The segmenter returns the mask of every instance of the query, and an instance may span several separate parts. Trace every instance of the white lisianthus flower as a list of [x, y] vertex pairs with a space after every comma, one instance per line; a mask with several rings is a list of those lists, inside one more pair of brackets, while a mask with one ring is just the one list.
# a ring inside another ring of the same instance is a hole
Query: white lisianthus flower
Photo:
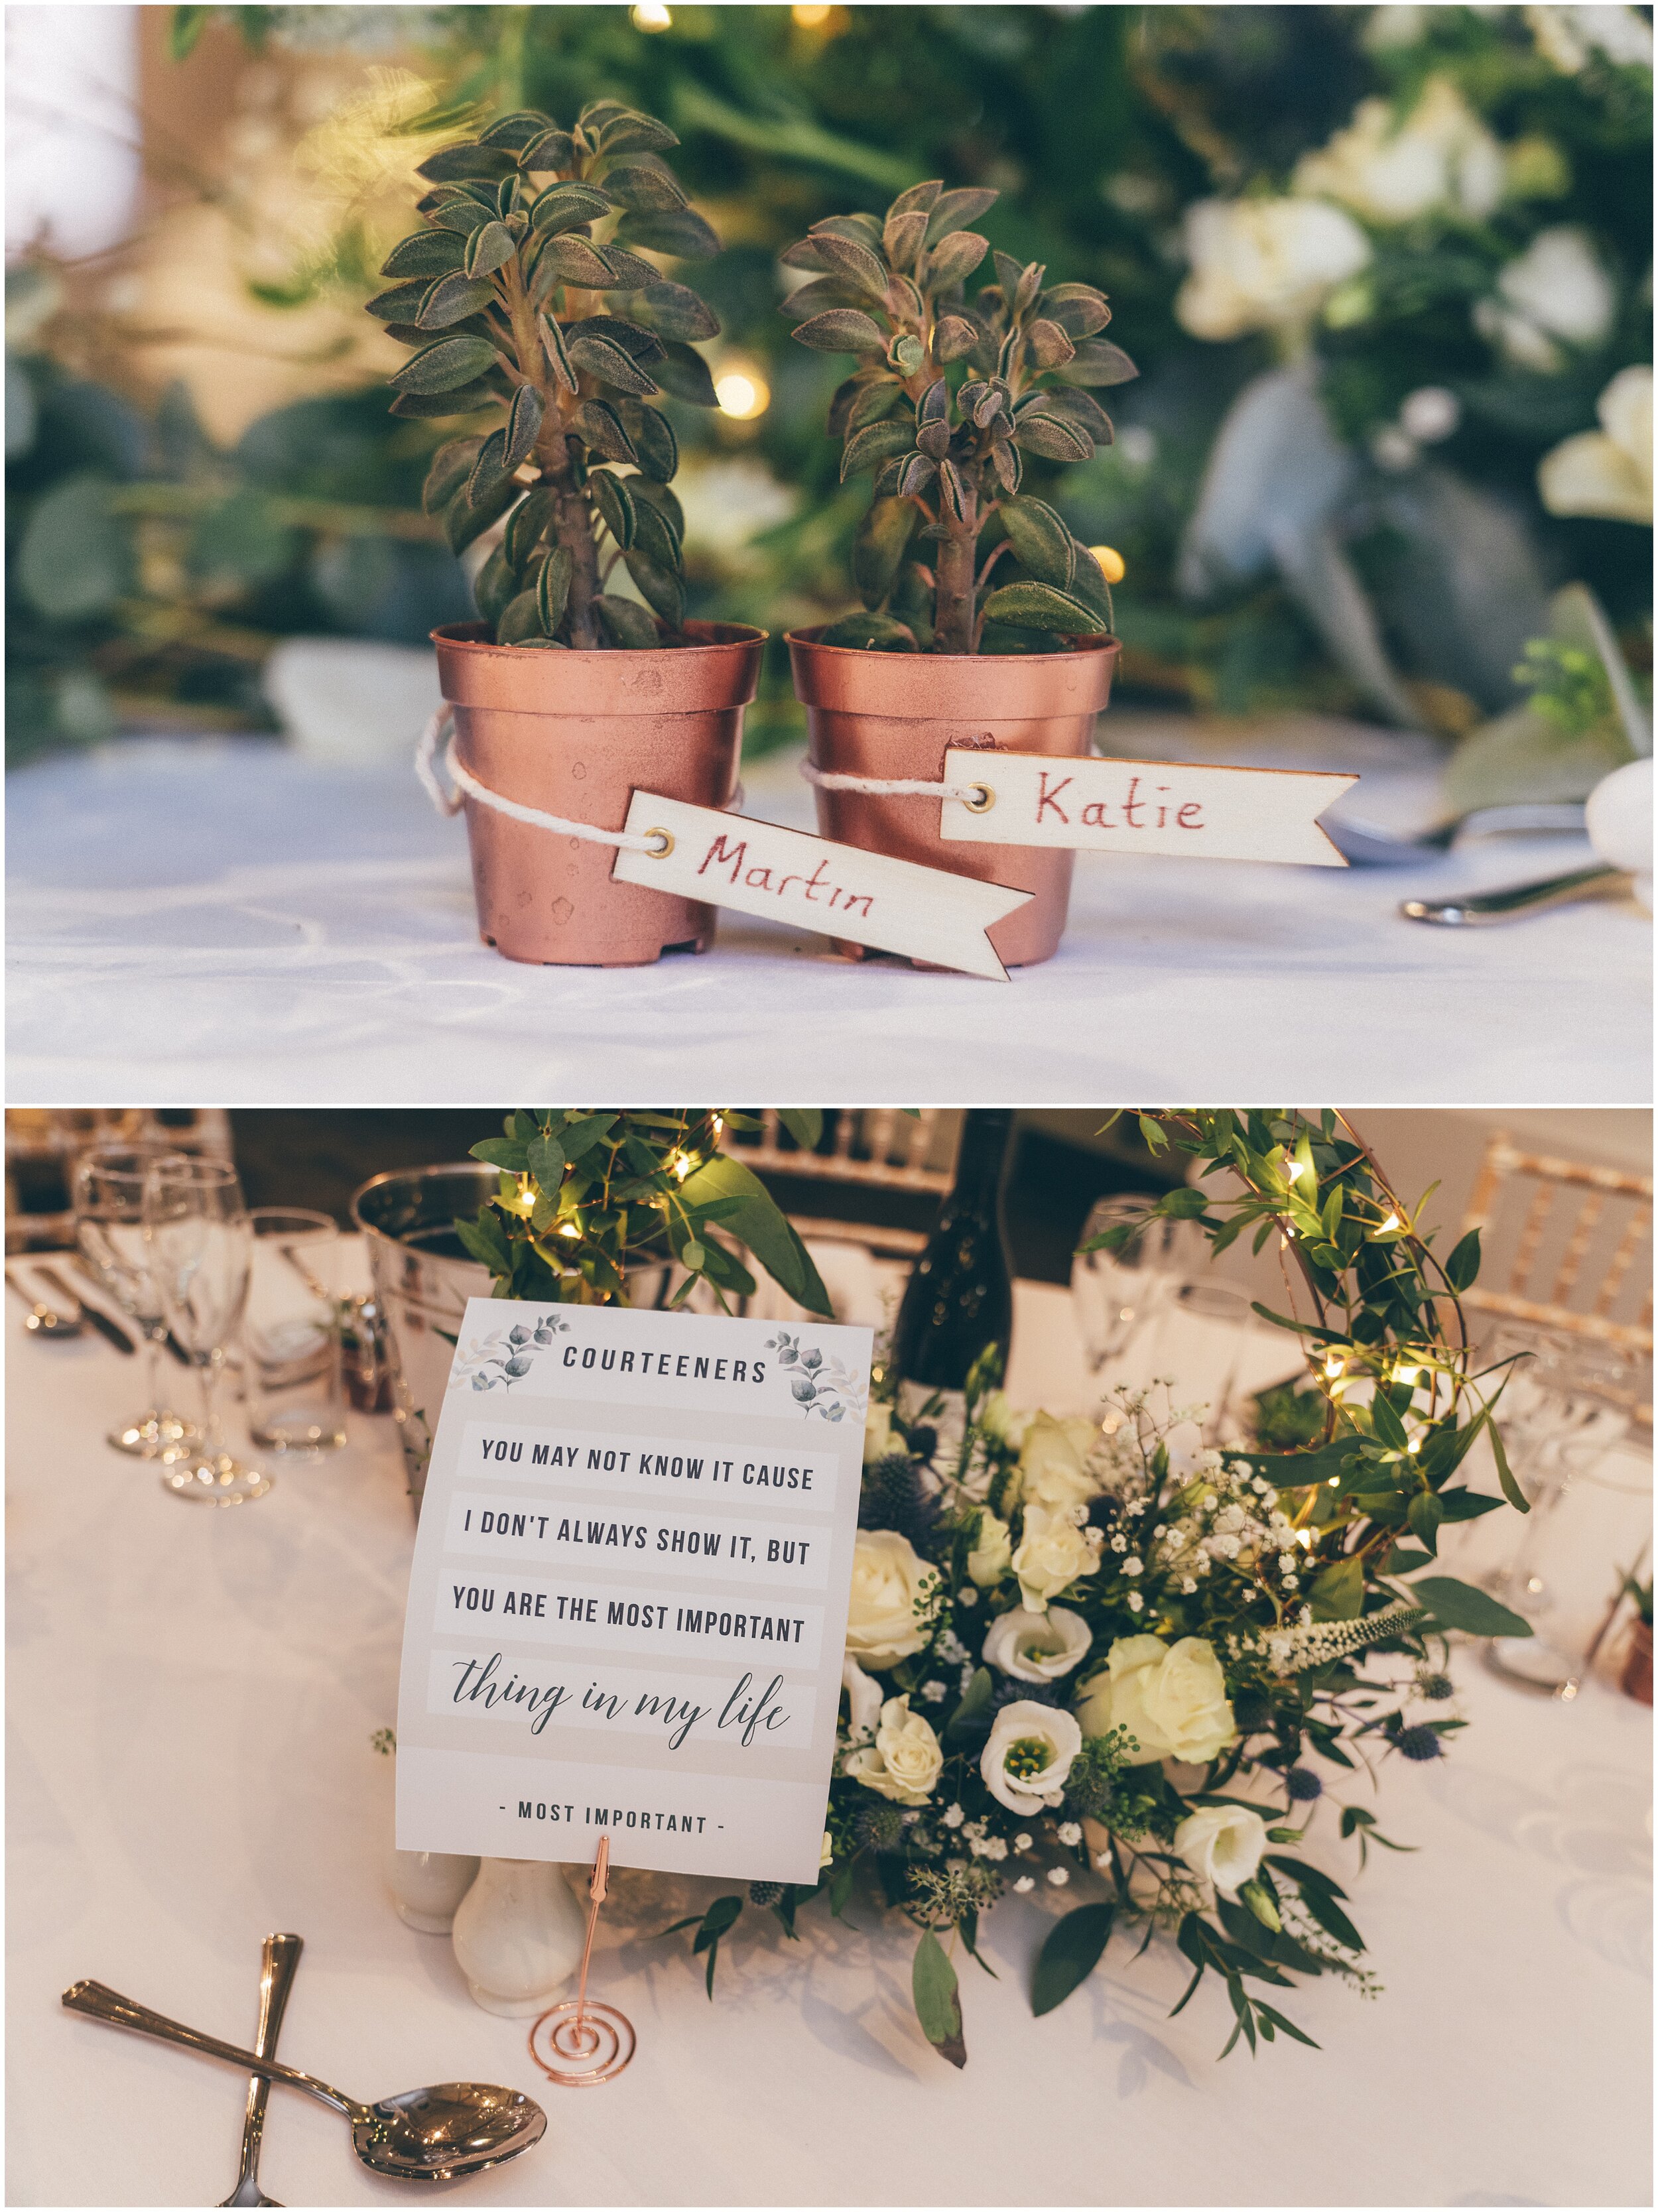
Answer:
[[1017, 1607], [1003, 1613], [991, 1625], [982, 1650], [985, 1662], [1018, 1680], [1039, 1683], [1057, 1680], [1074, 1670], [1083, 1660], [1091, 1644], [1091, 1633], [1082, 1615], [1064, 1607], [1051, 1606], [1039, 1612]]
[[862, 1464], [867, 1467], [884, 1457], [904, 1449], [903, 1442], [893, 1427], [893, 1408], [888, 1401], [871, 1399], [866, 1409]]
[[978, 1425], [987, 1434], [1012, 1447], [1019, 1445], [1030, 1421], [1030, 1416], [1015, 1409], [1004, 1391], [998, 1389], [988, 1393], [979, 1408]]
[[1493, 212], [1503, 195], [1504, 167], [1502, 149], [1450, 80], [1437, 75], [1427, 80], [1412, 110], [1399, 122], [1387, 100], [1362, 100], [1347, 127], [1335, 133], [1326, 147], [1301, 157], [1291, 179], [1296, 192], [1338, 201], [1368, 222], [1382, 226], [1405, 222], [1440, 208], [1480, 219]]
[[1223, 1896], [1234, 1899], [1240, 1887], [1254, 1876], [1261, 1862], [1267, 1835], [1265, 1824], [1257, 1814], [1243, 1806], [1219, 1805], [1198, 1808], [1177, 1826], [1173, 1838], [1173, 1849], [1194, 1871]]
[[986, 1589], [999, 1582], [1009, 1571], [1011, 1562], [1011, 1541], [1009, 1524], [986, 1508], [980, 1513], [973, 1548], [966, 1554], [966, 1571], [972, 1583]]
[[1097, 1493], [1099, 1485], [1087, 1466], [1089, 1453], [1100, 1435], [1092, 1420], [1082, 1417], [1061, 1419], [1038, 1413], [1025, 1432], [1020, 1462], [1022, 1498], [1049, 1507], [1064, 1508], [1087, 1502]]
[[1003, 1707], [997, 1715], [981, 1759], [981, 1776], [992, 1796], [1010, 1812], [1030, 1815], [1062, 1802], [1064, 1785], [1083, 1738], [1076, 1720], [1064, 1711], [1033, 1701], [1020, 1700]]
[[1119, 1638], [1109, 1650], [1106, 1670], [1084, 1684], [1076, 1707], [1086, 1735], [1101, 1736], [1118, 1726], [1126, 1729], [1139, 1746], [1130, 1764], [1147, 1764], [1169, 1757], [1200, 1765], [1213, 1759], [1236, 1735], [1234, 1716], [1225, 1693], [1225, 1679], [1212, 1646], [1202, 1638], [1183, 1638], [1171, 1646], [1149, 1633]]
[[1350, 214], [1320, 199], [1283, 198], [1227, 202], [1210, 200], [1195, 203], [1186, 212], [1183, 245], [1192, 270], [1175, 301], [1176, 317], [1195, 337], [1220, 343], [1257, 330], [1307, 324], [1318, 313], [1334, 289], [1365, 268], [1373, 256], [1369, 243]]
[[1596, 405], [1601, 429], [1570, 436], [1545, 456], [1538, 469], [1539, 492], [1547, 510], [1559, 516], [1588, 515], [1649, 525], [1653, 522], [1653, 369], [1648, 365], [1624, 368], [1608, 384]]
[[856, 1541], [845, 1652], [866, 1668], [886, 1669], [923, 1647], [926, 1639], [916, 1619], [916, 1607], [936, 1577], [936, 1571], [922, 1559], [905, 1537], [894, 1531], [858, 1531]]
[[1098, 1553], [1069, 1512], [1031, 1504], [1024, 1509], [1021, 1540], [1012, 1557], [1011, 1566], [1019, 1581], [1023, 1605], [1038, 1613], [1082, 1575], [1098, 1571]]
[[874, 1742], [850, 1754], [844, 1764], [844, 1773], [881, 1795], [905, 1806], [919, 1806], [926, 1802], [942, 1770], [943, 1753], [936, 1735], [925, 1717], [911, 1712], [908, 1695], [888, 1698], [881, 1707]]
[[1588, 234], [1580, 227], [1560, 224], [1539, 232], [1523, 253], [1509, 262], [1499, 274], [1496, 295], [1477, 302], [1472, 313], [1476, 328], [1516, 364], [1545, 374], [1557, 374], [1566, 364], [1558, 340], [1582, 349], [1599, 344], [1610, 331], [1617, 308], [1612, 282], [1597, 256]]
[[855, 1745], [873, 1737], [879, 1723], [883, 1698], [881, 1687], [848, 1652], [844, 1658], [842, 1686], [848, 1694], [850, 1702], [849, 1738]]
[[823, 1834], [820, 1850], [820, 1870], [832, 1863], [833, 1856], [832, 1840], [829, 1831], [826, 1830]]
[[1523, 12], [1540, 53], [1562, 74], [1579, 74], [1597, 52], [1616, 65], [1653, 67], [1654, 40], [1652, 26], [1636, 8], [1624, 4], [1530, 5]]

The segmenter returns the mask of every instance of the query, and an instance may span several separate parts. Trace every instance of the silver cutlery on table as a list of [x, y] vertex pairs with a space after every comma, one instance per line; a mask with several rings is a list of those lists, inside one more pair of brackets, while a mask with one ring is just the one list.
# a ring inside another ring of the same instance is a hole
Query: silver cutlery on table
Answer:
[[1514, 802], [1474, 809], [1443, 819], [1417, 831], [1396, 833], [1356, 811], [1350, 819], [1337, 807], [1322, 826], [1350, 862], [1361, 866], [1406, 866], [1436, 851], [1448, 851], [1459, 836], [1478, 837], [1529, 832], [1584, 833], [1585, 811], [1582, 801], [1572, 802]]
[[36, 1263], [35, 1277], [68, 1301], [80, 1322], [92, 1327], [122, 1354], [131, 1356], [137, 1350], [134, 1340], [113, 1318], [94, 1304], [80, 1297], [61, 1273], [45, 1263]]
[[93, 2018], [204, 2053], [314, 2096], [349, 2118], [356, 2154], [370, 2169], [399, 2180], [448, 2181], [462, 2179], [521, 2154], [542, 2139], [546, 2116], [534, 2102], [519, 2093], [486, 2084], [453, 2081], [401, 2093], [365, 2105], [314, 2076], [188, 2027], [135, 2003], [96, 1981], [82, 1980], [63, 1993], [63, 2005]]
[[68, 1312], [62, 1312], [40, 1298], [8, 1268], [6, 1272], [6, 1283], [30, 1309], [23, 1324], [28, 1331], [46, 1339], [69, 1338], [80, 1335], [84, 1327], [81, 1307], [74, 1303]]
[[[285, 2004], [303, 1947], [302, 1939], [296, 1934], [280, 1933], [267, 1936], [263, 1944], [259, 2006], [254, 2051], [260, 2058], [274, 2057]], [[222, 2203], [222, 2207], [272, 2207], [280, 2212], [280, 2202], [263, 2194], [257, 2176], [270, 2083], [262, 2075], [250, 2076], [245, 2115], [239, 2179], [235, 2191]]]
[[1552, 878], [1480, 894], [1448, 897], [1442, 900], [1412, 899], [1402, 902], [1399, 910], [1404, 918], [1422, 922], [1454, 927], [1487, 926], [1627, 888], [1631, 879], [1626, 872], [1604, 864], [1595, 864]]

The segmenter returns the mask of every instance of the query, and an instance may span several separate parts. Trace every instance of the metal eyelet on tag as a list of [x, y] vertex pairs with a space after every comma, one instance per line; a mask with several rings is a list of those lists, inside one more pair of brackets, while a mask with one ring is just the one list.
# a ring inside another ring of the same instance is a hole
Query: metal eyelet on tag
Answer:
[[666, 829], [659, 826], [647, 830], [643, 834], [650, 837], [660, 839], [663, 841], [645, 856], [651, 858], [666, 858], [674, 850], [675, 840], [672, 833]]
[[984, 784], [978, 784], [974, 787], [978, 794], [977, 799], [966, 799], [961, 802], [969, 811], [980, 814], [987, 812], [996, 803], [996, 794], [993, 788]]

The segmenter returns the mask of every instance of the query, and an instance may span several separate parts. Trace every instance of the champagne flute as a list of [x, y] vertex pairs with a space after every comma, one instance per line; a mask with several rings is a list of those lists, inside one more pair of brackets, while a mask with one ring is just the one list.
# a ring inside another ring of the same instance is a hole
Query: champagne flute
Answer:
[[1097, 1375], [1109, 1361], [1123, 1360], [1131, 1346], [1143, 1346], [1185, 1280], [1205, 1268], [1210, 1257], [1206, 1236], [1193, 1221], [1151, 1216], [1157, 1198], [1147, 1193], [1109, 1195], [1096, 1202], [1077, 1242], [1082, 1247], [1110, 1229], [1126, 1226], [1136, 1231], [1117, 1249], [1079, 1250], [1074, 1259], [1071, 1280], [1073, 1305], [1084, 1351], [1092, 1371]]
[[147, 1364], [146, 1409], [107, 1436], [108, 1443], [118, 1450], [145, 1459], [166, 1459], [194, 1442], [198, 1432], [191, 1420], [164, 1405], [161, 1394], [161, 1352], [168, 1334], [160, 1291], [143, 1234], [143, 1191], [149, 1168], [171, 1155], [164, 1144], [103, 1142], [88, 1146], [76, 1156], [71, 1170], [71, 1193], [76, 1241], [83, 1258], [117, 1303], [140, 1328], [145, 1343]]
[[168, 1323], [199, 1370], [202, 1402], [200, 1433], [192, 1449], [167, 1462], [162, 1484], [175, 1496], [216, 1505], [237, 1504], [263, 1497], [271, 1486], [269, 1477], [237, 1462], [225, 1448], [218, 1403], [219, 1381], [247, 1300], [251, 1259], [251, 1230], [235, 1166], [219, 1159], [168, 1154], [150, 1164], [143, 1194], [144, 1234]]

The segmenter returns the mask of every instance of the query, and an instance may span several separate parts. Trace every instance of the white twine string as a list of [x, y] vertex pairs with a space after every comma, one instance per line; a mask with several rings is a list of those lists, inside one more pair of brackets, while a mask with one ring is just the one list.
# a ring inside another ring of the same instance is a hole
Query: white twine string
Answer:
[[875, 778], [820, 770], [809, 762], [801, 763], [800, 774], [814, 787], [833, 791], [848, 791], [867, 795], [892, 796], [917, 796], [956, 799], [972, 804], [983, 804], [985, 787], [977, 784], [966, 785], [921, 780]]
[[[443, 754], [443, 766], [456, 788], [446, 792], [436, 770], [437, 750], [445, 726], [453, 720], [453, 709], [447, 702], [433, 715], [423, 732], [414, 759], [417, 774], [437, 811], [447, 817], [457, 813], [468, 798], [524, 824], [616, 848], [661, 856], [672, 849], [673, 838], [664, 830], [645, 835], [604, 830], [592, 824], [564, 817], [509, 799], [481, 783], [459, 762], [453, 735]], [[740, 805], [743, 795], [740, 786], [729, 805]]]

